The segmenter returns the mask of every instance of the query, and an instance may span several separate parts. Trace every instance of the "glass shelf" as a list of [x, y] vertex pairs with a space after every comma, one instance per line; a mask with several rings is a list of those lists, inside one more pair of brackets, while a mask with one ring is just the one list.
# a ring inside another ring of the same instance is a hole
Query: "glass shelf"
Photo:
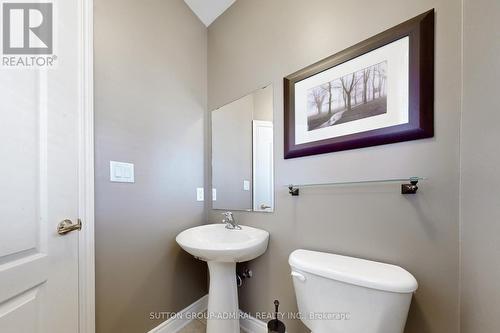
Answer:
[[291, 196], [299, 196], [299, 188], [316, 187], [341, 186], [352, 185], [356, 185], [382, 183], [407, 182], [404, 184], [402, 184], [402, 194], [415, 194], [418, 189], [417, 182], [427, 179], [424, 177], [414, 176], [415, 177], [385, 179], [375, 180], [340, 181], [325, 183], [299, 184], [291, 184], [286, 186], [289, 188]]

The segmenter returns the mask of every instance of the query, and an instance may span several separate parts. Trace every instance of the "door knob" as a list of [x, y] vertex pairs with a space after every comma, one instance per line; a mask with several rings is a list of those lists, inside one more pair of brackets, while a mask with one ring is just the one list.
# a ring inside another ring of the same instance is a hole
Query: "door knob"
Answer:
[[260, 208], [263, 209], [267, 209], [271, 208], [271, 207], [265, 204], [261, 204]]
[[64, 235], [73, 231], [80, 230], [81, 230], [82, 226], [81, 220], [79, 218], [77, 223], [75, 225], [70, 219], [66, 219], [64, 220], [58, 224], [57, 231], [59, 235]]

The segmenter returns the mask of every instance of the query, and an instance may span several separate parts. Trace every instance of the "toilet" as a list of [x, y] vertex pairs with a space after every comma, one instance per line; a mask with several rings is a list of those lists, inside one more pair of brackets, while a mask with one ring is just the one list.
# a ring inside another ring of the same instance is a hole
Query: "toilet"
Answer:
[[300, 317], [303, 323], [314, 333], [403, 333], [413, 292], [417, 290], [418, 285], [416, 280], [409, 272], [398, 266], [361, 259], [326, 253], [304, 250], [296, 250], [289, 256], [289, 261]]

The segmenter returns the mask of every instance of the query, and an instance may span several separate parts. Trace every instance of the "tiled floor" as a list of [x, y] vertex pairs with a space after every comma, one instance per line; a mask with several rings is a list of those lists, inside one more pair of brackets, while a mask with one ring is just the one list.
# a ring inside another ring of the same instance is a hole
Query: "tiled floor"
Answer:
[[[194, 320], [180, 331], [178, 332], [181, 333], [204, 333], [206, 332], [206, 328], [205, 324], [198, 320]], [[240, 332], [243, 333], [243, 331]]]

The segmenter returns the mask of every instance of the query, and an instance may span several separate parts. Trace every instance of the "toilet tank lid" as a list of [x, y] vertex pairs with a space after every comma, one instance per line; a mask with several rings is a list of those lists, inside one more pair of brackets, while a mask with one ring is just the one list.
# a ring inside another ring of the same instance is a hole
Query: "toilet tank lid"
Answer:
[[361, 259], [327, 253], [304, 250], [297, 250], [292, 252], [289, 258], [289, 263], [291, 267], [319, 276], [351, 284], [384, 291], [400, 293], [413, 293], [418, 287], [417, 282], [413, 275], [400, 267], [393, 265]]

